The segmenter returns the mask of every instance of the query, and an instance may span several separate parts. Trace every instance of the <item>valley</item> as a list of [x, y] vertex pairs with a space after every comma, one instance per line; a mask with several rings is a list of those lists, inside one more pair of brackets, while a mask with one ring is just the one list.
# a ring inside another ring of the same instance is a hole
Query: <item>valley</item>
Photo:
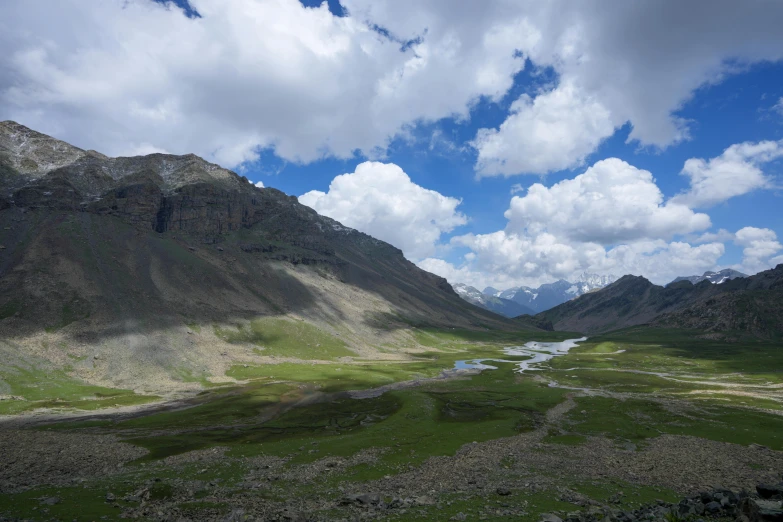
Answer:
[[[88, 520], [119, 516], [159, 520], [196, 519], [333, 520], [361, 518], [386, 520], [515, 519], [537, 520], [542, 512], [577, 510], [593, 501], [604, 504], [621, 492], [619, 506], [625, 509], [658, 499], [673, 501], [690, 492], [721, 486], [738, 490], [775, 480], [783, 463], [783, 351], [771, 344], [739, 345], [694, 339], [685, 332], [622, 331], [576, 343], [568, 352], [520, 372], [525, 356], [515, 356], [510, 346], [572, 338], [561, 333], [485, 332], [416, 328], [413, 335], [422, 350], [404, 361], [345, 359], [325, 361], [316, 349], [276, 364], [238, 365], [226, 372], [238, 381], [212, 387], [171, 409], [83, 413], [68, 409], [49, 414], [6, 417], [0, 423], [0, 437], [11, 458], [3, 462], [0, 513], [33, 520], [65, 519]], [[453, 371], [456, 360], [495, 359], [494, 369]]]
[[[703, 491], [707, 499], [729, 499], [724, 489], [753, 491], [758, 483], [778, 484], [783, 466], [783, 357], [780, 316], [783, 265], [746, 277], [678, 281], [662, 288], [639, 276], [583, 276], [579, 287], [563, 280], [533, 289], [512, 288], [517, 302], [482, 299], [477, 307], [463, 297], [482, 293], [423, 270], [392, 245], [325, 217], [280, 191], [257, 186], [244, 177], [192, 155], [154, 154], [118, 159], [72, 146], [12, 122], [0, 124], [0, 520], [310, 521], [349, 520], [537, 520], [554, 513], [568, 522], [631, 521], [654, 508], [652, 519], [680, 522], [678, 499]], [[523, 312], [510, 318], [487, 310], [489, 303], [501, 310]], [[718, 505], [715, 517], [735, 511], [735, 504]], [[534, 299], [545, 311], [522, 307]]]

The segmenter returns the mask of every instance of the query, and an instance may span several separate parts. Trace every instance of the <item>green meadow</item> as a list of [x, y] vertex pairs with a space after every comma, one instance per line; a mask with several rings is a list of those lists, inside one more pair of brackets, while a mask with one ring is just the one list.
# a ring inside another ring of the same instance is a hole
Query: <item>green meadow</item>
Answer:
[[[464, 445], [544, 430], [543, 444], [578, 447], [596, 437], [605, 437], [614, 443], [640, 452], [648, 441], [663, 434], [684, 435], [742, 445], [758, 444], [783, 451], [782, 389], [783, 349], [773, 344], [737, 345], [704, 340], [673, 332], [627, 332], [586, 340], [568, 354], [543, 363], [538, 370], [519, 374], [515, 362], [525, 358], [505, 355], [502, 347], [521, 345], [531, 340], [548, 341], [566, 338], [563, 334], [473, 332], [415, 329], [416, 340], [426, 349], [404, 361], [386, 362], [346, 358], [340, 340], [304, 325], [295, 332], [277, 323], [215, 331], [230, 342], [254, 342], [279, 355], [296, 345], [299, 362], [233, 367], [226, 373], [242, 383], [203, 391], [194, 407], [129, 418], [112, 418], [82, 423], [77, 420], [38, 428], [45, 430], [111, 434], [148, 452], [107, 482], [64, 488], [40, 487], [24, 493], [0, 495], [0, 513], [39, 520], [25, 499], [56, 495], [64, 501], [50, 508], [49, 515], [87, 520], [117, 512], [101, 499], [107, 488], [121, 492], [129, 489], [128, 484], [156, 477], [165, 485], [169, 479], [220, 480], [223, 487], [240, 487], [253, 458], [278, 458], [285, 471], [331, 458], [347, 459], [370, 451], [377, 456], [372, 462], [342, 467], [322, 478], [318, 487], [294, 483], [280, 485], [302, 495], [330, 496], [336, 502], [344, 485], [352, 487], [417, 468], [433, 457], [451, 457]], [[438, 508], [421, 506], [394, 520], [415, 520], [427, 517], [442, 520], [461, 512], [500, 512], [504, 509], [524, 509], [532, 521], [542, 512], [576, 507], [544, 492], [526, 491], [501, 499], [443, 495]], [[630, 493], [629, 504], [677, 497], [676, 491], [610, 482], [585, 482], [577, 477], [567, 486], [593, 499], [604, 500], [619, 487]], [[40, 377], [19, 372], [13, 386], [30, 400], [45, 401], [51, 393], [71, 397], [73, 407], [89, 392], [95, 401], [105, 391], [79, 388], [56, 376], [47, 387], [33, 387]], [[162, 459], [217, 447], [231, 466], [183, 465], [169, 472]], [[458, 360], [502, 358], [513, 362], [491, 362], [497, 369], [446, 375]], [[196, 499], [180, 502], [183, 512], [227, 512], [230, 506]], [[576, 403], [555, 424], [547, 424], [546, 413], [569, 398]], [[128, 392], [117, 391], [105, 401], [134, 400]], [[156, 494], [167, 499], [164, 486]]]

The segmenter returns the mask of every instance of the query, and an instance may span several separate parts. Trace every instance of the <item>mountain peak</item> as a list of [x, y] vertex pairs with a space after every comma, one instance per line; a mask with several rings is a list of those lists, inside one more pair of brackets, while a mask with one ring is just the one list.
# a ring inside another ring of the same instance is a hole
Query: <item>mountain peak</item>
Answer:
[[749, 277], [745, 274], [733, 269], [728, 268], [716, 272], [714, 271], [707, 271], [701, 276], [692, 276], [678, 277], [668, 284], [677, 283], [683, 281], [688, 281], [694, 285], [698, 284], [704, 281], [708, 281], [714, 284], [722, 284], [733, 279]]

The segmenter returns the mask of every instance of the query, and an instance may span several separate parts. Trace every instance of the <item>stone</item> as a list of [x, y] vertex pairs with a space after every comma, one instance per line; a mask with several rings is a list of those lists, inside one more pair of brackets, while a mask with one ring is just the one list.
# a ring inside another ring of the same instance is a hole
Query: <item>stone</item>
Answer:
[[758, 505], [759, 519], [764, 522], [783, 522], [783, 503], [779, 501], [767, 500], [759, 500], [755, 502]]
[[759, 496], [764, 499], [783, 498], [783, 485], [759, 484], [755, 487]]
[[496, 493], [501, 496], [507, 496], [511, 495], [511, 491], [508, 489], [503, 487], [499, 487], [496, 489]]
[[364, 505], [376, 505], [380, 503], [380, 495], [376, 493], [372, 494], [363, 494], [357, 497], [358, 502]]
[[705, 507], [707, 513], [714, 515], [715, 514], [720, 513], [721, 509], [721, 505], [719, 502], [715, 501], [710, 501], [712, 502], [707, 503]]
[[553, 514], [542, 514], [539, 520], [539, 522], [563, 522], [563, 520], [559, 517]]
[[61, 502], [60, 498], [56, 497], [48, 497], [41, 499], [40, 504], [51, 506], [59, 504]]

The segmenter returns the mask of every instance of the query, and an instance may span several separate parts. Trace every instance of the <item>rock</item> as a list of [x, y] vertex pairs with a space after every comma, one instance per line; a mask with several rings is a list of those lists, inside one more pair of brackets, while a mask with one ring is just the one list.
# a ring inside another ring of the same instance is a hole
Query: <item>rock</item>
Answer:
[[340, 505], [344, 505], [357, 504], [366, 506], [373, 505], [377, 505], [381, 502], [380, 495], [376, 494], [366, 493], [359, 494], [353, 493], [355, 494], [347, 494], [340, 500]]
[[499, 487], [496, 489], [496, 493], [501, 496], [507, 496], [511, 495], [511, 491], [508, 489], [503, 487]]
[[755, 502], [758, 505], [759, 519], [764, 522], [783, 522], [783, 505], [780, 501], [764, 500], [759, 500]]
[[239, 508], [235, 509], [223, 519], [223, 522], [241, 522], [249, 519], [245, 514], [244, 509]]
[[542, 514], [539, 520], [539, 522], [563, 522], [563, 520], [559, 517], [553, 514]]
[[60, 503], [61, 499], [57, 497], [48, 497], [41, 499], [40, 503], [44, 505], [52, 506]]
[[464, 521], [467, 519], [467, 515], [461, 512], [457, 513], [457, 514], [450, 518], [450, 520], [455, 521]]
[[112, 493], [108, 491], [105, 498], [106, 502], [113, 502], [116, 500], [116, 496]]
[[376, 494], [362, 494], [357, 498], [358, 502], [364, 505], [376, 505], [380, 503], [380, 495]]
[[759, 496], [764, 499], [783, 498], [783, 485], [760, 484], [755, 487]]
[[708, 503], [707, 503], [705, 507], [706, 512], [709, 514], [714, 515], [720, 513], [722, 508], [720, 503], [716, 501], [712, 501]]

